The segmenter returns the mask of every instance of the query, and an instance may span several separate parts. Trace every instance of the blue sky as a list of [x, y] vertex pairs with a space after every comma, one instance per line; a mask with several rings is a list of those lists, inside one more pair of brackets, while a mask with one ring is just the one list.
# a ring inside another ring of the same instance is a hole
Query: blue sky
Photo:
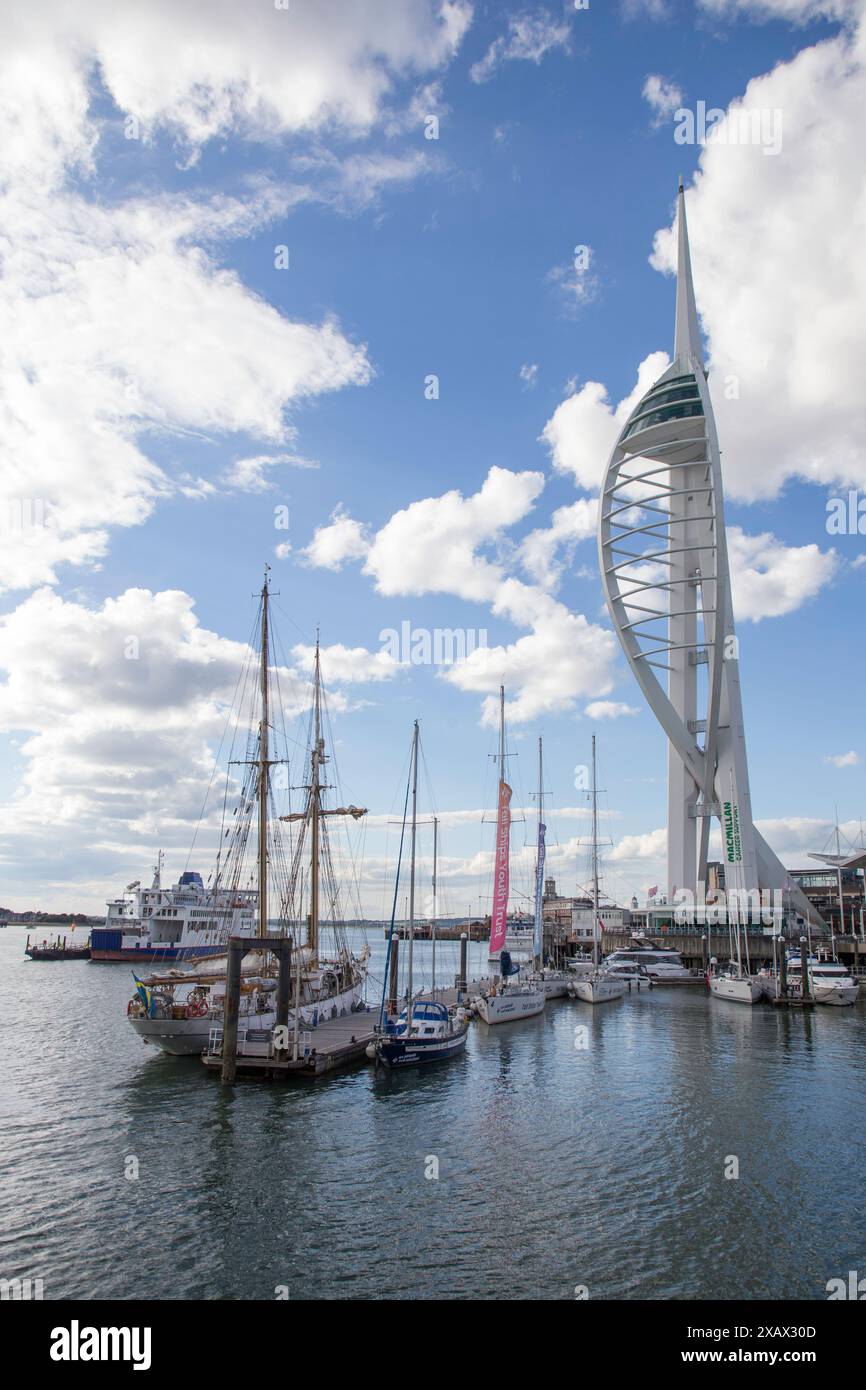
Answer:
[[[823, 846], [835, 808], [851, 836], [861, 813], [862, 536], [827, 536], [826, 498], [862, 484], [862, 406], [849, 384], [866, 291], [850, 255], [863, 195], [851, 112], [864, 93], [859, 7], [785, 0], [635, 5], [450, 5], [418, 0], [352, 10], [294, 2], [286, 15], [269, 6], [93, 7], [85, 21], [48, 12], [43, 26], [12, 28], [10, 52], [39, 57], [52, 94], [22, 93], [35, 113], [3, 170], [14, 359], [3, 385], [11, 430], [7, 498], [43, 498], [63, 520], [53, 559], [37, 536], [11, 537], [1, 599], [0, 905], [98, 906], [107, 891], [144, 873], [160, 843], [181, 868], [226, 682], [249, 631], [264, 562], [270, 561], [285, 649], [322, 637], [345, 794], [384, 816], [395, 803], [413, 718], [420, 717], [439, 810], [472, 811], [489, 799], [495, 731], [481, 707], [505, 677], [518, 789], [533, 785], [535, 738], [544, 735], [552, 807], [573, 808], [556, 825], [555, 871], [568, 891], [583, 877], [581, 800], [572, 779], [597, 731], [611, 820], [608, 889], [620, 897], [663, 880], [666, 746], [609, 634], [588, 527], [539, 543], [559, 572], [543, 578], [526, 565], [522, 542], [580, 499], [590, 503], [616, 430], [610, 411], [634, 391], [641, 362], [672, 347], [674, 280], [661, 271], [679, 173], [689, 190], [694, 272], [717, 408], [731, 526], [741, 528], [739, 629], [754, 813], [788, 864]], [[498, 654], [468, 683], [418, 665], [374, 680], [382, 630], [411, 627], [483, 629]], [[676, 144], [674, 109], [736, 103], [753, 83], [747, 103], [782, 109], [786, 136], [780, 152]], [[425, 545], [424, 499], [477, 495], [495, 468], [510, 521], [485, 532], [485, 501], [468, 518], [462, 560]], [[488, 830], [456, 820], [442, 830], [453, 909], [487, 892]], [[365, 903], [378, 911], [385, 874], [384, 831], [371, 827]], [[359, 554], [335, 558], [326, 545], [335, 514], [355, 522]], [[135, 620], [106, 617], [129, 589], [189, 597], [134, 601]], [[116, 644], [132, 623], [143, 647], [138, 665], [118, 666]], [[817, 172], [832, 183], [834, 205], [808, 194]], [[740, 399], [719, 406], [724, 379], [736, 368]], [[272, 463], [231, 478], [238, 459], [299, 459]], [[575, 246], [590, 247], [590, 271], [574, 280]], [[670, 98], [654, 106], [645, 93], [654, 75]], [[592, 717], [598, 700], [639, 712]], [[140, 139], [124, 138], [125, 121], [140, 111]], [[439, 139], [424, 139], [426, 115], [438, 115]], [[38, 393], [33, 414], [20, 405], [27, 382]], [[424, 399], [428, 374], [439, 376], [439, 399]], [[277, 506], [289, 507], [289, 530], [274, 529]], [[289, 247], [289, 269], [273, 265], [279, 245]], [[574, 614], [588, 624], [573, 651]]]

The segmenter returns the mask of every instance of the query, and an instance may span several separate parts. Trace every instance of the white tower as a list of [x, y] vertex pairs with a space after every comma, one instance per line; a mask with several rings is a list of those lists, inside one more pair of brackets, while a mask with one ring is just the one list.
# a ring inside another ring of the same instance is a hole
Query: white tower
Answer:
[[[727, 890], [782, 889], [785, 905], [819, 922], [811, 905], [753, 825], [741, 699], [738, 654], [731, 601], [719, 447], [704, 367], [691, 271], [682, 181], [678, 197], [678, 254], [674, 360], [628, 418], [608, 462], [599, 509], [599, 561], [606, 601], [616, 632], [645, 698], [668, 737], [668, 900], [680, 889], [705, 889], [711, 818], [720, 820]], [[656, 672], [667, 673], [665, 687]]]

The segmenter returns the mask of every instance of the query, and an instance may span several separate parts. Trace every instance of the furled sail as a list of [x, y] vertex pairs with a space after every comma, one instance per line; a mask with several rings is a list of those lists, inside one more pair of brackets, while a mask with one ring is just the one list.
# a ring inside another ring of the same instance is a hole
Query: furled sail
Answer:
[[492, 956], [501, 952], [505, 945], [509, 891], [510, 827], [510, 805], [512, 790], [502, 778], [499, 784], [493, 899], [491, 918], [491, 929], [489, 951]]

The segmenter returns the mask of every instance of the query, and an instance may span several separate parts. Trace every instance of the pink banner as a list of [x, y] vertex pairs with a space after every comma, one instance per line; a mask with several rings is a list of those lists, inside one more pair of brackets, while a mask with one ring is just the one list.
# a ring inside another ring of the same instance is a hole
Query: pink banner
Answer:
[[509, 890], [510, 811], [512, 790], [504, 781], [500, 779], [497, 821], [494, 882], [489, 951], [491, 955], [499, 954], [505, 947]]

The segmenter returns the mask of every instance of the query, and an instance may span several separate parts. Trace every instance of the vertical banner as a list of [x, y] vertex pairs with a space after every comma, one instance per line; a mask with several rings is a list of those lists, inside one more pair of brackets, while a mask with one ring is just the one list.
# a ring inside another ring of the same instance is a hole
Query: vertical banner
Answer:
[[535, 894], [534, 956], [540, 960], [543, 949], [543, 928], [542, 915], [543, 879], [545, 856], [546, 851], [545, 846], [546, 825], [539, 823], [538, 834]]
[[494, 876], [494, 884], [489, 951], [490, 955], [499, 954], [505, 946], [509, 889], [510, 811], [511, 789], [503, 779], [499, 781], [499, 791]]

